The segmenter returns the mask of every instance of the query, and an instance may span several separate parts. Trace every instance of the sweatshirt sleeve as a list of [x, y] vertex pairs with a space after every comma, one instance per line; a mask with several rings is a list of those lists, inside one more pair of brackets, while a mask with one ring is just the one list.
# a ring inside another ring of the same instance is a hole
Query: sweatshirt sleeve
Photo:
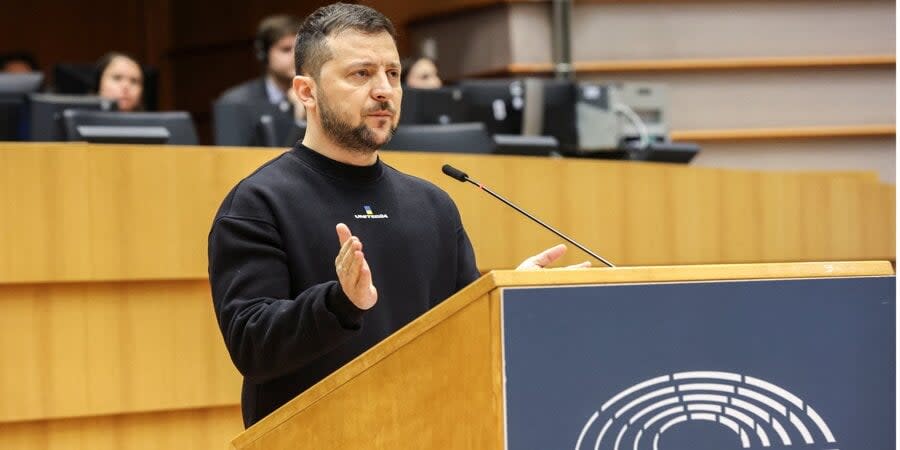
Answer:
[[454, 220], [456, 228], [456, 242], [457, 268], [456, 266], [457, 280], [456, 287], [457, 291], [463, 288], [480, 277], [480, 273], [477, 267], [473, 246], [465, 230], [457, 207], [450, 197], [446, 196], [450, 215]]
[[457, 242], [458, 266], [457, 271], [458, 275], [457, 286], [457, 291], [463, 288], [480, 277], [480, 273], [477, 267], [473, 247], [464, 229], [460, 224], [457, 234]]
[[361, 325], [363, 312], [349, 301], [336, 280], [309, 287], [294, 298], [289, 298], [290, 280], [285, 254], [279, 234], [274, 226], [264, 221], [250, 218], [224, 216], [216, 219], [209, 236], [209, 273], [215, 311], [224, 340], [234, 364], [247, 379], [257, 383], [266, 381], [294, 371], [344, 342], [358, 331]]

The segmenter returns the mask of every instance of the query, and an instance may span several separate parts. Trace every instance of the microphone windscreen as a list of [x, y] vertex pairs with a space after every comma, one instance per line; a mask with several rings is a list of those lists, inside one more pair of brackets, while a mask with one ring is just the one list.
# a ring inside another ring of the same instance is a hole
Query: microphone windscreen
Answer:
[[468, 177], [468, 175], [460, 170], [453, 167], [445, 163], [442, 168], [442, 172], [447, 175], [461, 182], [465, 182]]

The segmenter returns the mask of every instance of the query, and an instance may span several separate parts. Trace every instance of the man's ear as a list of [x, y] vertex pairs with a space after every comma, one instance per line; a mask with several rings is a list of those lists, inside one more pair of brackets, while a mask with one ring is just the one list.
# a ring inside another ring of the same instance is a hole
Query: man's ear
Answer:
[[306, 108], [314, 107], [316, 103], [315, 92], [316, 94], [316, 82], [311, 76], [295, 76], [293, 79], [292, 89], [293, 89], [297, 97]]

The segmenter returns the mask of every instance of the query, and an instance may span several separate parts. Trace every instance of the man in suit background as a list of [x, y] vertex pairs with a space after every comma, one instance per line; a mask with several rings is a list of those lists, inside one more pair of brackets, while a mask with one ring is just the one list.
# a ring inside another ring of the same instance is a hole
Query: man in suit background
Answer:
[[[288, 140], [297, 133], [296, 126], [305, 127], [305, 110], [290, 89], [295, 75], [294, 62], [294, 42], [300, 22], [296, 17], [288, 15], [275, 15], [264, 18], [260, 23], [254, 41], [254, 53], [265, 71], [261, 76], [228, 89], [213, 105], [217, 145], [293, 145]], [[272, 139], [262, 139], [257, 129], [260, 119], [264, 115], [270, 116], [275, 142], [265, 142]]]

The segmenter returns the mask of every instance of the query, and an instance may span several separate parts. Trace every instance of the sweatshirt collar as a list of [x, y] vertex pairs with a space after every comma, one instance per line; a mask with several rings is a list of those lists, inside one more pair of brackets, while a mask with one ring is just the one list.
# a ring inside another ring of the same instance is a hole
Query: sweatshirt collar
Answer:
[[374, 164], [367, 166], [359, 166], [351, 165], [336, 161], [325, 156], [299, 143], [290, 151], [299, 159], [315, 170], [327, 176], [356, 184], [366, 184], [374, 182], [380, 178], [384, 171], [384, 165], [379, 156]]

